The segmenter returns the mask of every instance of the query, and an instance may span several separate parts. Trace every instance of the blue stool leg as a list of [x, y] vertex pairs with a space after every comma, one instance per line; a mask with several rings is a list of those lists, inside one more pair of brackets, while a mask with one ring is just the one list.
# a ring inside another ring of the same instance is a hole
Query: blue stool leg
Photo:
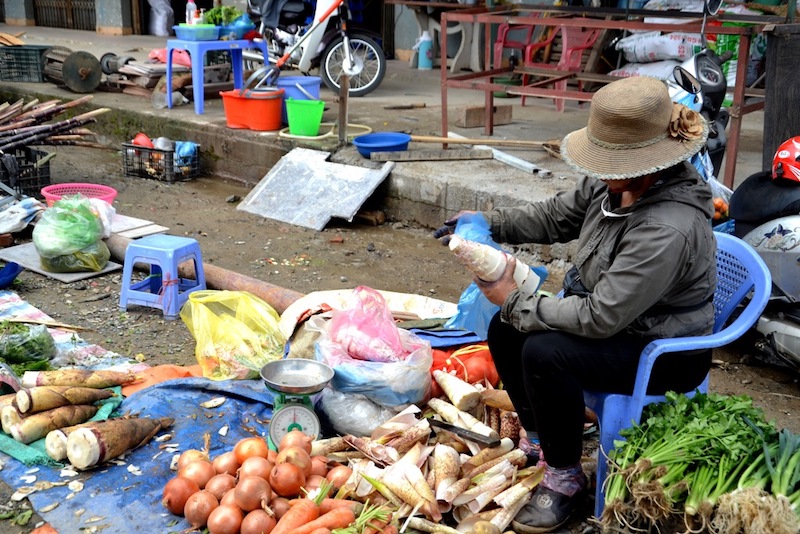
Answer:
[[241, 89], [243, 84], [243, 54], [241, 48], [235, 48], [230, 50], [234, 84], [234, 88]]
[[166, 78], [167, 82], [166, 87], [166, 99], [168, 108], [172, 109], [172, 82], [171, 84], [172, 76], [172, 59], [174, 48], [167, 46], [166, 69]]
[[195, 112], [197, 114], [204, 114], [204, 61], [205, 53], [203, 49], [196, 48], [191, 58], [192, 66], [192, 74], [193, 92]]

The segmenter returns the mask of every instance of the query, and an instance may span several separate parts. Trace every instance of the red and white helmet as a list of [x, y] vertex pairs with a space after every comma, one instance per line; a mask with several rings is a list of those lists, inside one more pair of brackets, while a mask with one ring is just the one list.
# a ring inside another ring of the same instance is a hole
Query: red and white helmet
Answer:
[[784, 141], [778, 148], [773, 158], [772, 169], [772, 175], [773, 179], [782, 179], [800, 182], [800, 135]]

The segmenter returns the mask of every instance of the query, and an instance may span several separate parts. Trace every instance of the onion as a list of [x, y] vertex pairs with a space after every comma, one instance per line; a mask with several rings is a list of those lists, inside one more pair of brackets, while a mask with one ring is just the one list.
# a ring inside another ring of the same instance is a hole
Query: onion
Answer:
[[235, 446], [233, 451], [238, 462], [241, 466], [245, 459], [254, 456], [260, 456], [267, 459], [268, 450], [269, 450], [267, 443], [262, 438], [256, 437], [242, 438]]
[[269, 484], [278, 495], [285, 497], [293, 497], [298, 495], [302, 487], [305, 483], [305, 477], [300, 467], [291, 463], [285, 462], [276, 465], [270, 473]]
[[162, 495], [162, 504], [172, 513], [178, 515], [183, 515], [186, 502], [190, 496], [200, 490], [199, 486], [193, 481], [187, 478], [181, 477], [176, 477], [171, 479], [165, 484]]
[[202, 490], [208, 481], [216, 474], [216, 472], [211, 462], [203, 460], [197, 460], [184, 465], [178, 472], [178, 476], [187, 478], [194, 481]]
[[224, 494], [220, 500], [220, 505], [225, 504], [235, 504], [235, 491], [231, 491], [229, 490]]
[[265, 511], [260, 509], [249, 512], [245, 517], [241, 524], [240, 531], [241, 534], [269, 534], [275, 527], [277, 521]]
[[269, 484], [265, 479], [255, 476], [247, 476], [239, 480], [234, 490], [236, 503], [243, 511], [248, 512], [259, 508], [263, 508], [267, 506], [272, 497], [272, 491]]
[[265, 458], [255, 456], [246, 459], [242, 464], [238, 471], [238, 475], [240, 479], [249, 476], [257, 476], [266, 480], [268, 480], [270, 472], [274, 466], [274, 464]]
[[193, 528], [201, 528], [206, 526], [208, 518], [212, 511], [219, 506], [219, 502], [211, 492], [205, 490], [201, 490], [189, 497], [184, 508], [184, 516]]
[[287, 462], [296, 465], [301, 468], [305, 477], [307, 477], [311, 474], [312, 466], [311, 456], [303, 449], [297, 446], [292, 446], [284, 449], [278, 453], [276, 465]]
[[273, 463], [273, 464], [277, 463], [277, 451], [276, 451], [272, 449], [268, 449], [267, 459]]
[[213, 493], [218, 500], [221, 500], [224, 494], [232, 489], [236, 486], [236, 477], [226, 473], [222, 473], [214, 476], [207, 482], [204, 489]]
[[279, 452], [291, 446], [298, 446], [305, 450], [310, 455], [314, 438], [311, 436], [307, 435], [300, 430], [295, 429], [290, 431], [281, 438], [278, 448]]
[[326, 456], [318, 455], [311, 457], [312, 462], [311, 473], [313, 475], [319, 475], [323, 477], [327, 475], [329, 469], [328, 464], [328, 460]]
[[272, 499], [269, 504], [269, 508], [273, 511], [276, 519], [279, 520], [291, 506], [288, 498], [274, 495]]
[[207, 453], [203, 451], [194, 449], [189, 449], [180, 454], [177, 461], [176, 466], [176, 470], [180, 471], [180, 469], [189, 463], [197, 460], [210, 461]]
[[352, 474], [352, 470], [350, 467], [343, 465], [337, 465], [330, 469], [326, 476], [326, 478], [333, 486], [337, 490], [342, 487]]
[[235, 476], [240, 465], [233, 451], [228, 451], [218, 456], [213, 460], [212, 464], [218, 474], [225, 473]]
[[211, 512], [207, 522], [209, 534], [238, 534], [244, 517], [244, 514], [241, 509], [234, 505], [220, 505]]

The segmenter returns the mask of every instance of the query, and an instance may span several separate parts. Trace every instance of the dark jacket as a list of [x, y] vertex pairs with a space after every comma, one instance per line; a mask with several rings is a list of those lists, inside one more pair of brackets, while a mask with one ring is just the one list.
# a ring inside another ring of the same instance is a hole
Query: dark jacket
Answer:
[[[581, 179], [573, 190], [562, 192], [548, 200], [517, 208], [503, 208], [483, 213], [489, 222], [495, 240], [514, 244], [567, 242], [577, 239], [577, 254], [574, 261], [584, 285], [591, 293], [588, 297], [571, 296], [559, 299], [513, 291], [501, 308], [501, 318], [521, 331], [558, 330], [589, 338], [605, 338], [624, 330], [647, 338], [663, 338], [709, 334], [713, 326], [714, 310], [711, 301], [716, 284], [715, 240], [710, 222], [713, 211], [711, 190], [689, 163], [683, 163], [666, 171], [666, 175], [630, 207], [611, 209], [620, 203], [601, 181], [588, 177]], [[601, 204], [618, 217], [604, 215]]]

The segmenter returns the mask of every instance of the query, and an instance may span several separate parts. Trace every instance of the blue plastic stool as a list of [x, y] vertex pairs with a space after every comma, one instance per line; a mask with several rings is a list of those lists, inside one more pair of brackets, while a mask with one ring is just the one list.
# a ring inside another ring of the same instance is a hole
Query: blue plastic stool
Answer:
[[[205, 55], [208, 51], [225, 50], [230, 51], [234, 85], [235, 89], [241, 89], [243, 85], [243, 49], [260, 48], [264, 58], [268, 58], [268, 49], [265, 41], [235, 40], [194, 41], [175, 39], [168, 39], [167, 44], [166, 71], [166, 80], [172, 80], [172, 58], [174, 49], [183, 49], [190, 53], [191, 61], [191, 68], [194, 106], [196, 114], [204, 114], [204, 75]], [[166, 83], [166, 100], [168, 107], [172, 109], [172, 83]]]
[[[132, 242], [127, 247], [124, 261], [122, 287], [120, 297], [120, 309], [125, 312], [130, 304], [139, 305], [162, 309], [166, 319], [172, 320], [178, 318], [181, 307], [188, 299], [191, 292], [206, 289], [206, 285], [199, 244], [195, 239], [166, 235], [150, 235]], [[150, 264], [150, 275], [140, 282], [132, 282], [133, 268], [137, 262]], [[178, 265], [189, 260], [194, 260], [195, 280], [179, 278]]]

